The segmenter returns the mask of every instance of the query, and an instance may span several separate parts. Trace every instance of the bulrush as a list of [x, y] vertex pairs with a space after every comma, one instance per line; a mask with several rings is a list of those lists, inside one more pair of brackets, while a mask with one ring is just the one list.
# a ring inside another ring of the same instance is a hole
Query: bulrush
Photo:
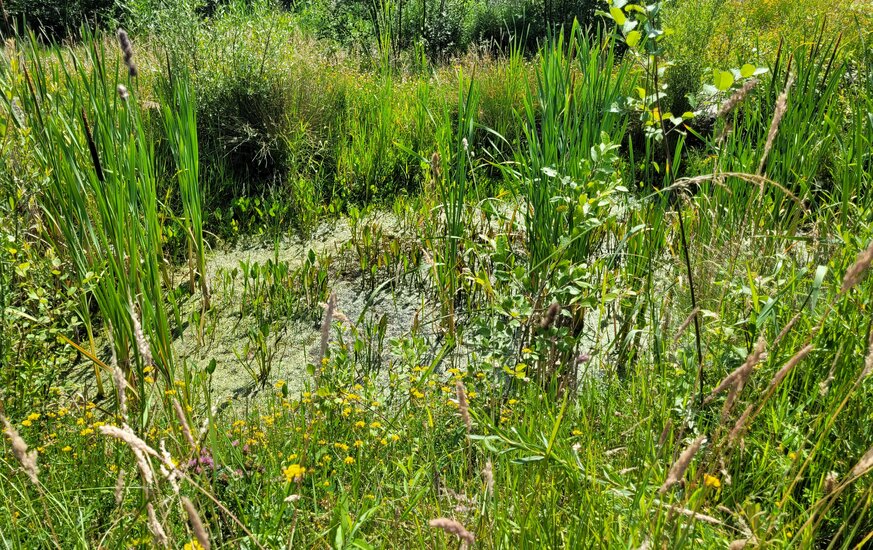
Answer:
[[669, 470], [666, 480], [659, 490], [660, 493], [664, 493], [675, 484], [681, 481], [691, 461], [700, 448], [705, 439], [705, 436], [699, 436], [682, 452]]
[[541, 321], [541, 328], [545, 330], [550, 328], [554, 325], [555, 321], [560, 313], [562, 309], [560, 303], [554, 301], [548, 308], [546, 312]]
[[183, 496], [181, 499], [182, 504], [188, 516], [189, 522], [194, 533], [195, 537], [204, 550], [210, 550], [211, 545], [210, 544], [208, 535], [204, 525], [201, 520], [198, 512], [194, 505], [188, 498]]
[[445, 533], [456, 536], [460, 539], [462, 543], [461, 548], [466, 548], [474, 544], [475, 540], [474, 534], [467, 530], [460, 522], [446, 518], [438, 518], [430, 520], [429, 524], [431, 527], [443, 530]]
[[466, 395], [465, 387], [462, 381], [458, 380], [456, 383], [456, 391], [459, 411], [460, 415], [464, 422], [468, 433], [470, 433], [472, 429], [472, 421], [469, 412], [469, 407]]
[[129, 98], [129, 92], [127, 88], [122, 84], [118, 84], [117, 89], [118, 95], [121, 100], [126, 102]]
[[124, 62], [127, 67], [131, 77], [135, 77], [139, 74], [133, 59], [133, 50], [131, 42], [128, 35], [125, 30], [119, 29], [117, 32], [117, 36], [120, 48], [123, 54]]
[[7, 436], [11, 442], [13, 454], [21, 465], [23, 470], [34, 485], [38, 485], [37, 451], [28, 451], [28, 446], [5, 416], [0, 413], [0, 421], [3, 425]]

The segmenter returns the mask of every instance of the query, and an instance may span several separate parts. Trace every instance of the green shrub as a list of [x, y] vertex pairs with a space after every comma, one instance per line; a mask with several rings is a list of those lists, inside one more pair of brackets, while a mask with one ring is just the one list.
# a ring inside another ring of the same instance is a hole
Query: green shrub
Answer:
[[[20, 30], [30, 28], [43, 38], [49, 40], [60, 40], [71, 35], [77, 35], [80, 26], [84, 24], [96, 26], [117, 15], [118, 11], [116, 0], [8, 0], [4, 1], [9, 26], [15, 26]], [[8, 34], [13, 30], [6, 27], [8, 22], [4, 19], [0, 24], [4, 34]]]

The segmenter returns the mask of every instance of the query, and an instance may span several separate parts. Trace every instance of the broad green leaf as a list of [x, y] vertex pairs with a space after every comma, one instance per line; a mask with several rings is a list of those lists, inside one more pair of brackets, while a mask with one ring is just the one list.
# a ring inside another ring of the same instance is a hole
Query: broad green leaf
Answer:
[[614, 7], [610, 7], [610, 13], [618, 25], [622, 25], [626, 22], [626, 17], [624, 13], [621, 9]]
[[715, 68], [714, 73], [714, 84], [716, 88], [720, 91], [725, 91], [729, 89], [733, 84], [735, 80], [733, 76], [730, 71], [721, 71]]
[[743, 78], [748, 78], [755, 74], [756, 67], [748, 63], [743, 65], [740, 69], [740, 73]]
[[642, 36], [639, 31], [630, 31], [625, 38], [627, 45], [632, 48], [636, 46], [639, 42]]

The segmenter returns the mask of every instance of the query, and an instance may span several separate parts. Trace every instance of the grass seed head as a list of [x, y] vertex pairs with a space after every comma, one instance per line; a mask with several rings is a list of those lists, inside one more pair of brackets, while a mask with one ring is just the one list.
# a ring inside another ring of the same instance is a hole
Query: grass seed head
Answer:
[[157, 517], [153, 506], [151, 502], [147, 503], [148, 526], [155, 542], [156, 546], [164, 548], [168, 546], [168, 539], [164, 529]]
[[210, 550], [211, 545], [210, 544], [208, 534], [196, 508], [192, 502], [187, 497], [183, 496], [181, 499], [182, 504], [188, 516], [189, 522], [194, 533], [195, 537], [204, 550]]
[[11, 443], [13, 454], [20, 464], [25, 473], [34, 485], [38, 485], [38, 477], [39, 469], [37, 463], [37, 450], [28, 451], [28, 446], [5, 416], [0, 413], [0, 418]]
[[456, 383], [456, 391], [460, 416], [463, 420], [468, 433], [470, 433], [472, 429], [472, 421], [469, 412], [469, 406], [463, 381], [459, 380]]
[[430, 520], [429, 524], [431, 527], [440, 529], [450, 535], [458, 536], [462, 543], [462, 548], [465, 548], [474, 544], [475, 540], [474, 534], [469, 531], [458, 521], [446, 518], [438, 518]]
[[684, 474], [691, 462], [693, 458], [698, 451], [705, 440], [705, 436], [699, 436], [682, 452], [669, 470], [666, 480], [659, 490], [660, 493], [664, 493], [673, 485], [680, 482], [684, 476]]
[[862, 281], [865, 273], [870, 267], [873, 262], [873, 239], [867, 248], [858, 255], [856, 260], [853, 264], [847, 271], [844, 277], [840, 292], [844, 294]]
[[721, 118], [725, 116], [744, 101], [746, 97], [759, 83], [758, 79], [753, 78], [749, 80], [728, 99], [721, 107], [717, 114], [717, 118]]

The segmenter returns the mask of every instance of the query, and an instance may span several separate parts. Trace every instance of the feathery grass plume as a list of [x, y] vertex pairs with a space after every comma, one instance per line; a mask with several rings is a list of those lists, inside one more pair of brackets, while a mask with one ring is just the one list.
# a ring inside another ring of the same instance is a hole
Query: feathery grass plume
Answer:
[[730, 387], [742, 389], [741, 388], [745, 383], [755, 366], [761, 361], [766, 345], [766, 341], [762, 335], [757, 342], [755, 347], [749, 355], [744, 363], [729, 374], [713, 389], [709, 396], [704, 400], [704, 404], [711, 402], [719, 393]]
[[326, 355], [329, 341], [330, 331], [330, 327], [333, 319], [333, 315], [336, 305], [336, 293], [332, 292], [327, 303], [323, 320], [321, 325], [320, 334], [321, 338], [320, 340], [319, 355], [315, 367], [320, 368], [322, 362]]
[[744, 431], [746, 422], [754, 409], [754, 402], [747, 407], [730, 432], [728, 439], [731, 444], [735, 443], [741, 436]]
[[188, 516], [189, 522], [194, 533], [195, 537], [204, 550], [210, 550], [211, 545], [210, 544], [207, 532], [201, 520], [197, 510], [191, 501], [187, 497], [183, 496], [181, 499], [182, 504]]
[[125, 470], [120, 468], [119, 467], [114, 494], [114, 498], [116, 506], [120, 506], [123, 502], [125, 485]]
[[700, 448], [700, 447], [705, 440], [705, 436], [699, 436], [680, 454], [678, 458], [669, 470], [667, 477], [665, 481], [659, 490], [660, 493], [664, 493], [673, 485], [681, 481], [691, 461]]
[[118, 29], [117, 33], [117, 37], [121, 51], [122, 50], [124, 62], [127, 67], [131, 77], [135, 77], [139, 74], [133, 59], [133, 50], [131, 42], [126, 31], [122, 29]]
[[756, 174], [762, 174], [766, 160], [776, 138], [781, 121], [787, 109], [787, 102], [788, 92], [794, 81], [794, 76], [792, 73], [787, 82], [784, 90], [777, 99], [776, 105], [761, 160]]
[[148, 526], [156, 545], [160, 547], [168, 547], [168, 539], [165, 531], [157, 517], [153, 506], [151, 502], [147, 503]]
[[117, 391], [117, 399], [119, 412], [122, 418], [126, 421], [127, 415], [126, 388], [127, 384], [124, 373], [118, 365], [114, 345], [109, 345], [112, 351], [111, 360], [111, 365], [113, 376]]
[[459, 411], [460, 415], [464, 422], [468, 433], [470, 433], [472, 429], [472, 421], [469, 412], [469, 407], [466, 395], [465, 387], [462, 381], [458, 380], [456, 383], [456, 391]]
[[494, 481], [493, 470], [493, 466], [491, 460], [487, 461], [482, 473], [485, 483], [485, 495], [493, 495]]
[[174, 409], [181, 426], [183, 434], [192, 451], [196, 451], [197, 446], [191, 431], [184, 411], [178, 400], [174, 399], [172, 401]]
[[129, 99], [129, 92], [127, 88], [122, 84], [118, 84], [117, 89], [118, 94], [121, 100], [125, 102]]
[[868, 339], [868, 348], [867, 353], [865, 359], [865, 365], [860, 377], [861, 380], [865, 379], [868, 376], [873, 372], [873, 330], [871, 330]]
[[773, 342], [772, 347], [775, 348], [788, 333], [793, 327], [801, 317], [802, 311], [800, 311], [794, 315], [790, 321], [786, 324], [777, 336]]
[[153, 366], [154, 362], [149, 345], [145, 337], [139, 317], [131, 301], [129, 304], [130, 313], [133, 325], [134, 335], [138, 350], [143, 360], [144, 366]]
[[844, 277], [840, 292], [844, 294], [861, 282], [865, 273], [870, 267], [873, 262], [873, 240], [872, 240], [865, 250], [859, 253], [855, 262], [847, 271]]
[[541, 321], [540, 325], [543, 330], [551, 328], [560, 313], [562, 309], [561, 305], [557, 302], [551, 303]]
[[474, 544], [475, 540], [474, 534], [469, 531], [458, 521], [446, 518], [438, 518], [430, 520], [429, 524], [431, 527], [440, 529], [450, 535], [458, 536], [462, 543], [462, 548], [466, 548]]
[[754, 78], [747, 81], [741, 88], [734, 92], [731, 96], [720, 108], [716, 116], [717, 118], [721, 118], [727, 115], [736, 107], [744, 101], [749, 92], [757, 86], [760, 80]]
[[160, 442], [160, 453], [159, 457], [161, 462], [159, 469], [161, 473], [170, 484], [175, 494], [179, 494], [180, 489], [178, 481], [181, 477], [181, 475], [165, 446], [165, 442], [162, 438]]
[[12, 448], [13, 454], [21, 465], [23, 470], [34, 485], [38, 485], [38, 477], [39, 469], [37, 463], [37, 450], [28, 451], [28, 446], [5, 416], [0, 413], [0, 421], [4, 425], [5, 431], [10, 440]]
[[680, 326], [674, 338], [674, 343], [679, 341], [679, 340], [685, 331], [692, 322], [694, 320], [695, 316], [699, 314], [700, 308], [696, 306], [689, 315], [683, 322]]
[[144, 441], [134, 434], [130, 427], [124, 424], [122, 429], [116, 426], [106, 425], [102, 425], [97, 429], [104, 435], [118, 439], [127, 444], [134, 454], [138, 469], [146, 487], [151, 486], [154, 482], [154, 473], [150, 463], [147, 457], [148, 455], [159, 456], [157, 452], [145, 443]]
[[774, 376], [770, 383], [768, 390], [768, 392], [780, 384], [791, 370], [801, 361], [814, 349], [812, 344], [807, 344], [793, 356], [789, 360]]
[[851, 471], [850, 476], [852, 478], [856, 478], [864, 474], [872, 468], [873, 468], [873, 447], [871, 447], [861, 458]]

